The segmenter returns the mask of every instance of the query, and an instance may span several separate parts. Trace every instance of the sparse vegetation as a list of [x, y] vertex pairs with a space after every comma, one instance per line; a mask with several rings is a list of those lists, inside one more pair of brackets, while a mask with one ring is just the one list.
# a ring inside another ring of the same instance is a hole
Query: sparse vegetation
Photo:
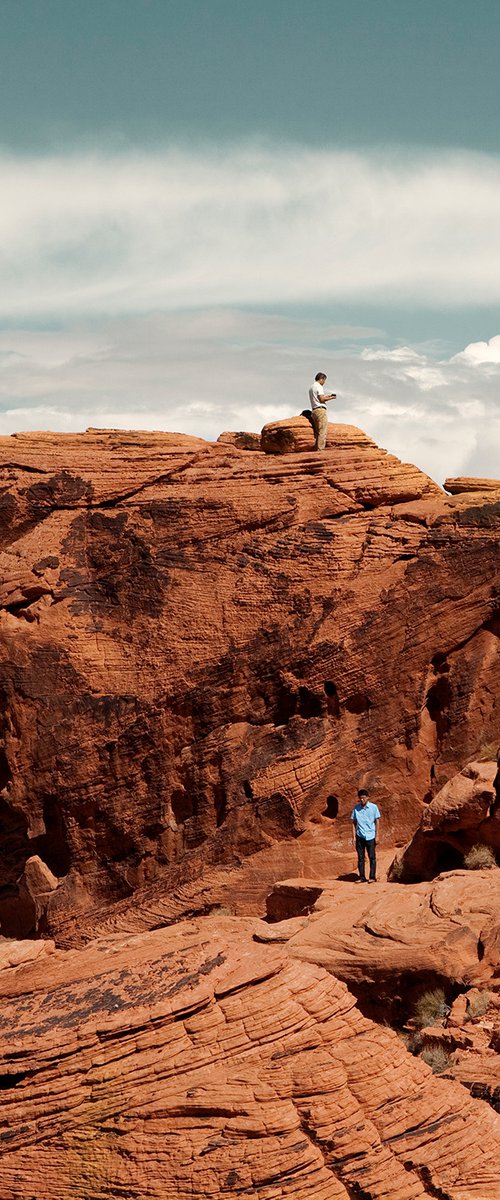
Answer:
[[467, 1019], [471, 1020], [485, 1014], [491, 1002], [491, 994], [487, 991], [483, 991], [473, 994], [467, 998]]
[[425, 1047], [420, 1056], [431, 1068], [435, 1074], [441, 1074], [450, 1066], [451, 1060], [449, 1055], [442, 1045], [436, 1044]]
[[398, 882], [402, 880], [404, 875], [404, 863], [403, 858], [396, 857], [392, 862], [389, 873], [389, 877], [390, 881]]
[[491, 742], [486, 743], [480, 747], [477, 757], [477, 761], [497, 761], [498, 746], [497, 742]]
[[443, 988], [438, 987], [424, 992], [415, 1003], [414, 1010], [414, 1019], [417, 1027], [421, 1028], [432, 1025], [443, 1019], [448, 1011], [445, 994]]
[[463, 864], [467, 870], [480, 870], [491, 869], [497, 866], [497, 862], [494, 854], [492, 850], [489, 846], [482, 844], [476, 844], [464, 855]]

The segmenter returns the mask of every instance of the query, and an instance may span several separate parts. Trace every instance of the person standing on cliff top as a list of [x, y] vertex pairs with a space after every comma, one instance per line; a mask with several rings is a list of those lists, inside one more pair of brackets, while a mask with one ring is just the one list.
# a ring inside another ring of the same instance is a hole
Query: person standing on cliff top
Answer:
[[[361, 787], [358, 791], [358, 801], [352, 812], [354, 846], [357, 854], [359, 877], [358, 882], [376, 882], [376, 846], [378, 822], [380, 818], [380, 814], [377, 804], [370, 802], [367, 789]], [[370, 870], [369, 881], [366, 880], [365, 869], [365, 850], [368, 855]]]
[[318, 372], [315, 377], [315, 381], [309, 389], [309, 398], [312, 415], [312, 423], [316, 435], [315, 450], [324, 450], [326, 446], [326, 441], [328, 425], [328, 418], [326, 406], [326, 402], [336, 398], [336, 394], [325, 394], [324, 390], [324, 386], [327, 376], [322, 372]]

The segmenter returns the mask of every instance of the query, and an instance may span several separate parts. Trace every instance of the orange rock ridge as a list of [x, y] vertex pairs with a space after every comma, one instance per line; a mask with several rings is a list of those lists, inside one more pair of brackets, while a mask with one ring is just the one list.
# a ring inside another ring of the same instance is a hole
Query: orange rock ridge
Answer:
[[451, 1200], [497, 1200], [500, 1118], [486, 1105], [470, 1098], [461, 1084], [436, 1079], [423, 1061], [410, 1057], [397, 1035], [364, 1019], [344, 985], [315, 965], [300, 963], [273, 947], [253, 946], [241, 923], [219, 917], [127, 939], [96, 942], [79, 952], [54, 951], [42, 961], [0, 972], [1, 1024], [10, 1031], [2, 1056], [3, 1101], [0, 1117], [0, 1196], [5, 1200], [37, 1194], [43, 1179], [43, 1200], [125, 1194], [132, 1200], [205, 1200], [206, 1196], [336, 1200], [360, 1195], [378, 1200], [417, 1200], [446, 1195]]
[[2, 864], [0, 915], [5, 933], [28, 933], [39, 919], [28, 895], [20, 905], [16, 884], [28, 859], [37, 855], [61, 882], [46, 904], [46, 930], [95, 906], [125, 897], [158, 878], [169, 888], [202, 874], [210, 863], [233, 863], [281, 838], [298, 836], [307, 817], [319, 817], [332, 797], [339, 812], [335, 825], [338, 846], [349, 845], [352, 796], [360, 777], [368, 778], [384, 811], [383, 835], [388, 844], [401, 843], [412, 833], [425, 801], [497, 730], [498, 654], [498, 512], [491, 498], [446, 497], [418, 468], [402, 465], [352, 426], [331, 426], [325, 454], [311, 454], [311, 430], [303, 417], [263, 430], [262, 440], [287, 437], [292, 452], [267, 454], [180, 435], [90, 430], [80, 435], [22, 434], [0, 440], [1, 644], [0, 682], [3, 698], [0, 808], [9, 845]]
[[[330, 426], [326, 453], [315, 454], [308, 421], [298, 417], [252, 434], [225, 434], [214, 444], [181, 435], [90, 430], [81, 435], [24, 434], [0, 439], [0, 612], [2, 719], [0, 750], [0, 1080], [0, 1200], [104, 1200], [203, 1200], [236, 1195], [261, 1200], [497, 1200], [499, 1194], [500, 870], [450, 871], [476, 841], [498, 850], [497, 781], [493, 762], [463, 764], [499, 739], [498, 542], [500, 499], [492, 488], [453, 487], [450, 497], [415, 467], [400, 463], [352, 426]], [[361, 780], [383, 809], [377, 886], [354, 885], [350, 811]], [[418, 1034], [425, 1048], [449, 1057], [440, 1078], [383, 1021], [403, 1024], [424, 987], [444, 987], [449, 1015]], [[400, 871], [412, 884], [384, 882], [396, 843]]]

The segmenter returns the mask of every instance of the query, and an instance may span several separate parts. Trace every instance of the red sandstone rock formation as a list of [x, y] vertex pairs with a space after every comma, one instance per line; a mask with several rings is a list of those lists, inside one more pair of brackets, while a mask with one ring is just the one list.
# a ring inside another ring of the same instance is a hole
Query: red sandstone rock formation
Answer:
[[[280, 839], [299, 836], [306, 817], [338, 810], [333, 826], [338, 849], [348, 846], [353, 792], [361, 776], [370, 780], [384, 815], [382, 837], [392, 846], [411, 835], [426, 800], [483, 744], [498, 734], [498, 505], [491, 495], [446, 497], [425, 475], [379, 450], [360, 430], [333, 425], [325, 454], [302, 453], [304, 418], [286, 424], [293, 453], [265, 454], [177, 435], [90, 431], [83, 435], [24, 434], [0, 439], [0, 686], [2, 698], [0, 769], [2, 842], [0, 904], [3, 933], [26, 934], [34, 926], [57, 929], [62, 922], [160, 881], [164, 893], [202, 875], [210, 864], [232, 864]], [[60, 882], [36, 904], [20, 905], [18, 881], [35, 855]]]
[[[391, 870], [391, 877], [401, 879], [407, 882], [422, 879], [431, 879], [441, 871], [462, 865], [467, 854], [477, 847], [491, 848], [492, 866], [496, 860], [500, 866], [500, 798], [497, 793], [499, 779], [498, 764], [492, 761], [470, 763], [442, 788], [423, 812], [419, 826], [407, 847], [396, 857]], [[481, 865], [480, 854], [477, 865]]]
[[479, 493], [495, 491], [500, 493], [500, 480], [468, 477], [447, 478], [444, 484], [445, 490], [451, 494], [474, 493]]
[[455, 984], [463, 987], [500, 985], [500, 941], [498, 935], [498, 914], [500, 907], [500, 870], [479, 872], [454, 871], [431, 882], [411, 885], [380, 883], [372, 887], [343, 882], [302, 879], [284, 881], [275, 886], [268, 899], [267, 908], [271, 924], [263, 922], [255, 934], [262, 942], [286, 941], [289, 952], [305, 960], [320, 963], [355, 989], [361, 986], [366, 996], [367, 985], [374, 985], [372, 1006], [380, 1019], [394, 1006], [408, 1005], [408, 999], [438, 981], [446, 984], [450, 994]]
[[2, 1103], [0, 1114], [0, 1198], [8, 1200], [37, 1196], [37, 1200], [96, 1200], [100, 1197], [125, 1195], [132, 1200], [206, 1200], [207, 1196], [289, 1200], [347, 1200], [355, 1196], [379, 1200], [497, 1200], [499, 1183], [500, 1119], [486, 1104], [473, 1100], [459, 1083], [438, 1079], [422, 1061], [410, 1056], [398, 1036], [362, 1017], [346, 987], [317, 966], [291, 959], [285, 951], [253, 944], [240, 923], [218, 918], [126, 939], [95, 942], [82, 951], [50, 951], [43, 959], [0, 971], [1, 1024], [8, 1032], [1, 1055]]
[[249, 432], [240, 431], [240, 432], [227, 431], [220, 434], [217, 440], [218, 444], [231, 445], [241, 449], [254, 451], [261, 449], [261, 439], [260, 434]]

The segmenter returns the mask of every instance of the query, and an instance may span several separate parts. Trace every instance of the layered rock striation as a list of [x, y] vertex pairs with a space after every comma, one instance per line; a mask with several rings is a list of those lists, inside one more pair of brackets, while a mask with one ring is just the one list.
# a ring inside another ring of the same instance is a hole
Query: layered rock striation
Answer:
[[[436, 790], [498, 732], [498, 498], [491, 492], [446, 496], [426, 475], [390, 456], [354, 427], [330, 426], [327, 452], [315, 455], [307, 421], [299, 418], [262, 433], [266, 453], [179, 435], [90, 430], [82, 435], [22, 434], [0, 440], [0, 686], [2, 701], [0, 761], [0, 917], [4, 934], [24, 935], [34, 928], [54, 934], [72, 919], [160, 880], [164, 891], [190, 883], [211, 865], [231, 865], [281, 839], [300, 836], [305, 818], [331, 811], [337, 846], [348, 845], [353, 792], [361, 779], [370, 783], [382, 808], [386, 843], [404, 844]], [[31, 859], [40, 859], [45, 880], [18, 891]]]
[[43, 958], [0, 970], [1, 1026], [10, 1033], [1, 1052], [0, 1189], [2, 1200], [41, 1195], [47, 1200], [125, 1195], [131, 1200], [206, 1200], [206, 1196], [301, 1200], [369, 1200], [497, 1200], [500, 1117], [455, 1082], [437, 1079], [423, 1061], [410, 1056], [397, 1035], [362, 1016], [346, 987], [319, 966], [294, 960], [282, 948], [251, 943], [252, 924], [217, 918], [128, 938], [94, 942], [81, 951], [64, 952], [48, 947]]
[[473, 866], [489, 865], [500, 864], [500, 749], [497, 761], [469, 763], [442, 788], [423, 812], [418, 826], [410, 842], [397, 856], [391, 868], [391, 877], [410, 882], [425, 879], [431, 879], [442, 871], [459, 867], [470, 857]]

